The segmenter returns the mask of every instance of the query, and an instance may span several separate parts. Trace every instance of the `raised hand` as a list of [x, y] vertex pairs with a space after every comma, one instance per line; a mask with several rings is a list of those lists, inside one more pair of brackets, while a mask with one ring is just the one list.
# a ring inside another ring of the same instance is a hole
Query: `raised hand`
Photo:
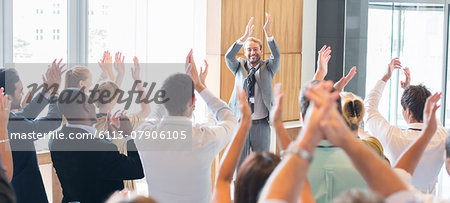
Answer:
[[341, 78], [339, 81], [334, 84], [334, 86], [338, 92], [342, 92], [347, 84], [348, 84], [355, 75], [356, 73], [356, 66], [353, 66], [352, 68], [346, 76]]
[[206, 79], [208, 72], [208, 62], [205, 60], [204, 59], [205, 64], [205, 68], [201, 67], [200, 72], [200, 80], [203, 85], [206, 86]]
[[441, 106], [436, 103], [440, 100], [442, 93], [436, 93], [428, 98], [427, 99], [425, 105], [423, 117], [423, 120], [425, 127], [424, 131], [430, 131], [428, 132], [434, 135], [435, 131], [436, 132], [437, 127], [436, 114], [435, 116], [436, 110]]
[[202, 83], [199, 76], [193, 56], [193, 50], [192, 50], [188, 53], [186, 61], [187, 62], [187, 66], [191, 66], [185, 69], [190, 69], [190, 75], [193, 81], [195, 90], [198, 92], [201, 92], [204, 88], [205, 90], [206, 86], [202, 84]]
[[131, 73], [132, 77], [136, 82], [136, 80], [140, 80], [140, 66], [138, 58], [135, 56], [133, 59], [134, 65], [134, 69], [132, 66], [131, 69]]
[[274, 88], [274, 104], [272, 108], [271, 117], [272, 124], [273, 123], [281, 123], [283, 120], [283, 99], [284, 95], [282, 92], [282, 85], [281, 83], [277, 83]]
[[[8, 125], [10, 111], [11, 109], [11, 102], [12, 100], [7, 98], [7, 95], [4, 94], [4, 89], [3, 86], [0, 90], [0, 122], [5, 128], [5, 130], [7, 125]], [[7, 136], [6, 133], [5, 135]], [[2, 140], [4, 139], [3, 137]]]
[[47, 70], [44, 77], [44, 75], [42, 76], [43, 78], [44, 84], [46, 84], [48, 88], [52, 90], [52, 93], [57, 93], [59, 87], [61, 83], [62, 74], [67, 70], [63, 70], [66, 64], [62, 65], [61, 66], [62, 58], [57, 64], [56, 61], [58, 59], [55, 59], [52, 63], [52, 65], [49, 65]]
[[124, 61], [125, 56], [124, 55], [123, 57], [121, 52], [117, 52], [115, 55], [114, 67], [117, 72], [119, 73], [123, 73], [125, 72], [125, 68]]
[[272, 23], [272, 16], [270, 14], [266, 13], [265, 14], [267, 19], [265, 23], [263, 28], [265, 33], [266, 37], [272, 37], [272, 34], [270, 30], [270, 27]]
[[392, 74], [392, 73], [395, 69], [399, 69], [402, 68], [401, 62], [400, 62], [398, 58], [394, 58], [394, 60], [393, 58], [389, 64], [388, 63], [388, 68], [385, 74], [382, 78], [383, 81], [386, 82], [391, 78]]
[[105, 76], [108, 76], [111, 80], [115, 80], [114, 75], [112, 71], [112, 59], [111, 55], [109, 51], [104, 51], [103, 56], [103, 58], [99, 60], [98, 64], [102, 71], [102, 79], [107, 77]]
[[249, 37], [251, 36], [255, 28], [254, 23], [253, 25], [254, 19], [254, 17], [251, 17], [246, 27], [244, 35], [240, 38], [241, 43], [242, 42], [245, 42], [248, 38]]
[[324, 45], [318, 52], [318, 61], [317, 59], [318, 73], [320, 70], [322, 78], [314, 78], [318, 80], [323, 80], [326, 75], [327, 75], [328, 69], [328, 63], [331, 58], [331, 55], [330, 55], [332, 51], [330, 46]]
[[405, 75], [405, 81], [401, 81], [400, 84], [401, 84], [401, 88], [406, 89], [408, 87], [409, 87], [411, 79], [410, 73], [410, 69], [407, 67], [406, 67], [402, 69], [404, 70], [403, 71]]
[[320, 131], [320, 122], [327, 118], [330, 111], [330, 109], [337, 109], [336, 99], [340, 97], [338, 91], [332, 92], [333, 83], [330, 81], [324, 81], [314, 87], [309, 88], [305, 94], [305, 95], [311, 102], [309, 107], [305, 116], [305, 126], [307, 130], [314, 134], [321, 134], [321, 136], [316, 136], [316, 143], [323, 139], [323, 135]]
[[192, 72], [191, 57], [193, 54], [193, 50], [192, 48], [186, 57], [185, 68], [185, 70], [186, 74], [192, 77]]
[[252, 114], [250, 106], [248, 105], [247, 96], [246, 92], [241, 89], [238, 89], [237, 92], [238, 94], [239, 106], [242, 117], [242, 120], [251, 121], [251, 114]]

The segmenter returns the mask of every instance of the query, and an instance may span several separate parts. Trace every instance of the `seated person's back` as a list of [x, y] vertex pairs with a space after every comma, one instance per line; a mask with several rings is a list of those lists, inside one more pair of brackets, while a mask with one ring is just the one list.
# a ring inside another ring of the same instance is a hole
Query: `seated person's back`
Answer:
[[[188, 75], [184, 74], [176, 74], [166, 79], [162, 88], [171, 99], [167, 102], [159, 110], [167, 110], [169, 116], [165, 116], [160, 120], [146, 123], [137, 131], [152, 132], [158, 132], [158, 136], [163, 131], [169, 132], [176, 133], [180, 136], [184, 130], [187, 140], [178, 142], [175, 140], [168, 140], [159, 142], [147, 139], [140, 139], [137, 143], [140, 155], [142, 159], [145, 170], [149, 193], [157, 202], [190, 202], [203, 203], [210, 202], [211, 190], [211, 168], [212, 162], [217, 155], [230, 141], [237, 125], [237, 121], [226, 103], [216, 97], [206, 88], [199, 89]], [[219, 122], [217, 125], [203, 125], [197, 124], [193, 126], [191, 118], [195, 99], [193, 85], [198, 93], [205, 101]]]
[[[119, 153], [116, 146], [109, 141], [95, 138], [95, 128], [91, 127], [95, 119], [95, 107], [87, 102], [87, 96], [78, 89], [66, 89], [61, 93], [58, 105], [61, 111], [66, 118], [68, 123], [57, 133], [65, 138], [59, 139], [52, 139], [49, 144], [53, 165], [55, 169], [62, 186], [64, 198], [62, 202], [78, 201], [83, 202], [104, 202], [114, 191], [123, 189], [123, 180], [143, 178], [143, 171], [139, 156], [133, 140], [128, 141], [128, 156]], [[65, 102], [60, 98], [69, 95], [70, 92], [73, 96], [77, 94], [84, 98], [86, 102], [82, 103], [72, 102]], [[75, 137], [75, 135], [84, 135], [81, 137]]]

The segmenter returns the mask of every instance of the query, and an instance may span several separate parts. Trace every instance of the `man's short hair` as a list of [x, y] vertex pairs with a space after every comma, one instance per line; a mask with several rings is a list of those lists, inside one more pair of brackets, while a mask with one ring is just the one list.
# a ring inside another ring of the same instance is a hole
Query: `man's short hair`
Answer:
[[405, 90], [402, 95], [401, 100], [401, 104], [403, 108], [403, 110], [409, 109], [412, 113], [413, 117], [416, 121], [421, 122], [423, 119], [423, 113], [426, 101], [429, 96], [431, 96], [431, 92], [423, 85], [421, 84], [419, 85], [411, 85], [405, 89]]
[[445, 146], [446, 152], [446, 157], [449, 158], [450, 158], [450, 136], [447, 136], [446, 141], [446, 146], [445, 144], [446, 148]]
[[14, 95], [14, 93], [16, 89], [15, 85], [20, 79], [16, 69], [12, 68], [7, 68], [1, 67], [0, 70], [0, 86], [4, 88], [4, 90], [5, 94], [12, 95]]
[[249, 41], [251, 41], [259, 44], [260, 50], [262, 50], [262, 41], [254, 37], [249, 37], [245, 42], [246, 45]]
[[[310, 104], [310, 103], [309, 99], [305, 96], [307, 90], [311, 87], [313, 87], [317, 85], [323, 81], [317, 80], [313, 80], [304, 84], [304, 86], [301, 90], [299, 97], [299, 103], [301, 112], [304, 117]], [[341, 101], [341, 99], [340, 96], [337, 100], [338, 108], [339, 113], [342, 114]], [[332, 92], [336, 91], [336, 90], [333, 86]]]
[[170, 115], [182, 115], [186, 110], [186, 104], [191, 100], [194, 95], [194, 85], [191, 77], [185, 74], [178, 73], [171, 76], [166, 79], [163, 83], [161, 90], [165, 91], [166, 96], [169, 100], [163, 104], [166, 108]]

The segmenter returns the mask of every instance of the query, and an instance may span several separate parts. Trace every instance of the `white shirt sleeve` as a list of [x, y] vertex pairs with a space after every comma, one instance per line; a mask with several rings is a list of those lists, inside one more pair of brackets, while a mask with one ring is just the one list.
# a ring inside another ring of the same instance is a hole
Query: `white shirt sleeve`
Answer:
[[267, 41], [273, 41], [274, 40], [274, 36], [272, 35], [271, 37], [267, 37]]
[[221, 100], [212, 94], [208, 89], [204, 89], [200, 94], [210, 110], [214, 114], [217, 121], [217, 124], [213, 126], [203, 126], [202, 129], [204, 131], [204, 135], [209, 136], [214, 136], [211, 138], [207, 138], [204, 140], [208, 140], [212, 139], [217, 142], [217, 150], [215, 154], [219, 152], [230, 142], [237, 127], [237, 120], [231, 110], [224, 101]]
[[392, 125], [379, 113], [378, 108], [379, 102], [386, 84], [384, 81], [381, 80], [376, 83], [375, 87], [371, 90], [364, 100], [364, 104], [366, 112], [364, 118], [364, 123], [371, 135], [379, 139], [383, 146], [389, 148], [389, 146], [394, 144], [396, 146], [399, 141], [400, 135], [403, 133], [401, 129], [397, 127]]

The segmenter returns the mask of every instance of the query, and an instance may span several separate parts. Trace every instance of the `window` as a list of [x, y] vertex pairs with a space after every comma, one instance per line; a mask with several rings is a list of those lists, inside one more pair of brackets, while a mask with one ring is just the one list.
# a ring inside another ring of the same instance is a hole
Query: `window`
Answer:
[[[23, 0], [13, 0], [13, 63], [49, 63], [56, 58], [63, 58], [67, 59], [67, 9], [62, 9], [63, 15], [57, 18], [56, 19], [53, 15], [42, 12], [46, 8], [51, 8], [56, 2], [63, 7], [60, 8], [67, 8], [66, 1], [62, 0], [31, 1]], [[52, 40], [58, 37], [51, 31], [58, 30], [62, 33], [58, 34], [61, 40]], [[35, 77], [30, 74], [30, 80], [23, 79], [25, 81], [33, 81], [32, 78]], [[34, 11], [39, 14], [38, 16], [34, 15]]]
[[[402, 63], [403, 67], [409, 67], [411, 71], [411, 84], [416, 85], [422, 83], [428, 87], [431, 92], [441, 91], [442, 85], [443, 50], [444, 38], [443, 32], [444, 18], [444, 8], [442, 4], [420, 4], [392, 3], [388, 4], [382, 3], [369, 3], [368, 32], [368, 44], [366, 86], [366, 92], [370, 91], [374, 85], [385, 72], [390, 59], [398, 56]], [[394, 124], [402, 127], [406, 127], [406, 123], [403, 118], [400, 100], [403, 91], [399, 85], [401, 80], [404, 80], [404, 75], [402, 71], [395, 71], [390, 81], [386, 86], [380, 105], [380, 112]], [[426, 75], [432, 75], [437, 77], [422, 77]], [[436, 115], [440, 115], [439, 111]]]

